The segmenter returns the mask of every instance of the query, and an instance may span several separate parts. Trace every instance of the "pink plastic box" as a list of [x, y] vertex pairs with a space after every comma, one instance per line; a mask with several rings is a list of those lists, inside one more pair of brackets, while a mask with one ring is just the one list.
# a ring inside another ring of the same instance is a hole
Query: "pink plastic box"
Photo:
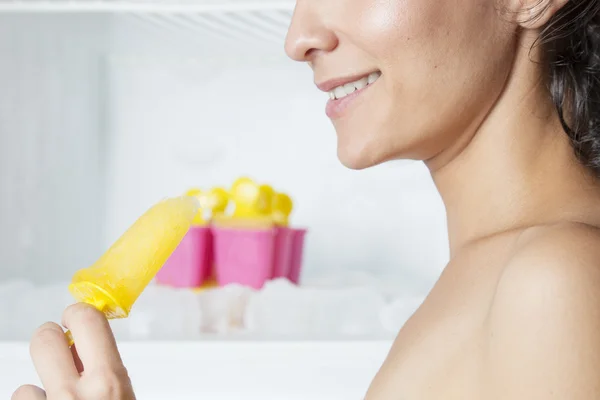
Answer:
[[272, 277], [274, 265], [275, 246], [277, 229], [242, 229], [213, 227], [214, 243], [215, 269], [217, 282], [221, 287], [230, 284], [238, 284], [259, 289]]
[[300, 284], [300, 278], [302, 270], [304, 250], [305, 243], [305, 239], [307, 231], [306, 229], [293, 229], [290, 259], [290, 267], [288, 275], [288, 279], [292, 282], [296, 284]]
[[306, 230], [286, 228], [260, 229], [250, 229], [215, 227], [192, 227], [186, 236], [162, 269], [158, 273], [156, 279], [159, 284], [180, 288], [195, 288], [200, 287], [209, 280], [216, 278], [218, 285], [238, 284], [259, 289], [270, 279], [286, 278], [295, 284], [299, 284], [302, 266]]
[[206, 227], [192, 227], [177, 248], [157, 275], [156, 278], [157, 283], [179, 288], [196, 288], [201, 286], [206, 280], [210, 278], [212, 261], [211, 259], [213, 244], [211, 228]]
[[295, 230], [285, 227], [276, 228], [275, 237], [273, 268], [272, 279], [282, 278], [289, 278], [291, 271], [293, 246], [294, 244]]

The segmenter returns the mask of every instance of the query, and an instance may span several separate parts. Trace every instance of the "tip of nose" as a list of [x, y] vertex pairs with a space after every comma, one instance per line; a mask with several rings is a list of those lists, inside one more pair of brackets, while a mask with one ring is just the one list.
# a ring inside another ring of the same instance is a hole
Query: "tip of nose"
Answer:
[[295, 61], [306, 62], [311, 61], [318, 53], [325, 52], [332, 52], [338, 45], [338, 39], [335, 32], [325, 25], [320, 19], [316, 17], [314, 12], [310, 12], [310, 16], [307, 12], [300, 12], [296, 9], [287, 33], [285, 41], [285, 51], [288, 56]]
[[298, 42], [286, 42], [285, 51], [288, 57], [296, 61], [301, 62], [312, 62], [317, 55], [321, 53], [326, 53], [332, 51], [335, 47], [326, 46], [322, 46], [318, 44], [313, 44], [308, 41], [300, 41]]
[[293, 39], [288, 36], [285, 43], [284, 48], [286, 55], [290, 58], [295, 61], [301, 62], [306, 61], [306, 54], [308, 51], [303, 44], [298, 42], [299, 41]]

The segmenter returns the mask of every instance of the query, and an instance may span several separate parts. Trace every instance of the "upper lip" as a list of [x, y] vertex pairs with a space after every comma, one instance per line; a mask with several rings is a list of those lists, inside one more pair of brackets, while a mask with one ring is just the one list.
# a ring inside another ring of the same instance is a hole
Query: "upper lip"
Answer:
[[372, 73], [377, 71], [371, 71], [371, 72], [350, 76], [332, 79], [327, 81], [321, 82], [316, 82], [316, 86], [323, 92], [329, 92], [337, 87], [353, 82], [357, 81], [363, 78], [367, 77]]

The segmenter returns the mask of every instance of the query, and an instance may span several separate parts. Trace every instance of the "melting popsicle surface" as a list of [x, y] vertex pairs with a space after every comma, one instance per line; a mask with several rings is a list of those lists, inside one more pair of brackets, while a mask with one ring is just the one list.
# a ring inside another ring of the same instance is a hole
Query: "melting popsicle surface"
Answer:
[[198, 201], [193, 197], [184, 196], [165, 200], [152, 207], [133, 224], [93, 266], [76, 272], [69, 289], [77, 301], [90, 304], [104, 312], [108, 319], [127, 317], [134, 303], [165, 263], [186, 235], [199, 209]]

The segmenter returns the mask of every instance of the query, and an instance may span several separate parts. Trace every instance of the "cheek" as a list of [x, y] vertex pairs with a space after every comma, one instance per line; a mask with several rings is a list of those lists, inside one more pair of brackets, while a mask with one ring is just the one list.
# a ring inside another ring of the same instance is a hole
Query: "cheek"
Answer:
[[462, 44], [460, 38], [465, 35], [459, 31], [465, 29], [453, 16], [448, 4], [457, 0], [394, 0], [390, 1], [380, 0], [370, 0], [369, 5], [357, 20], [356, 32], [362, 32], [358, 39], [357, 45], [367, 52], [384, 74], [384, 83], [386, 91], [394, 103], [389, 105], [397, 117], [404, 107], [407, 112], [414, 112], [413, 106], [417, 103], [423, 104], [432, 101], [431, 94], [435, 95], [448, 80], [448, 75], [452, 75], [458, 66], [452, 66], [461, 50]]
[[357, 29], [365, 33], [365, 37], [375, 39], [388, 41], [391, 36], [396, 37], [400, 28], [410, 25], [410, 19], [419, 18], [419, 15], [412, 15], [419, 10], [411, 10], [411, 2], [416, 0], [400, 0], [396, 1], [376, 0], [363, 0], [364, 4], [362, 6], [360, 15], [355, 16], [358, 23]]
[[419, 29], [426, 30], [425, 26], [428, 22], [420, 14], [424, 11], [413, 5], [417, 0], [400, 0], [396, 1], [376, 0], [363, 0], [362, 12], [354, 16], [356, 23], [354, 30], [362, 34], [355, 36], [356, 45], [364, 50], [380, 63], [387, 63], [398, 56], [411, 38], [417, 35]]
[[347, 21], [356, 21], [352, 29], [356, 34], [352, 35], [357, 45], [383, 64], [382, 67], [396, 67], [410, 62], [420, 64], [419, 69], [429, 64], [440, 63], [449, 58], [455, 59], [463, 53], [471, 51], [475, 48], [484, 49], [479, 43], [489, 38], [489, 33], [494, 30], [497, 16], [494, 0], [361, 0], [362, 6]]
[[[501, 88], [499, 83], [510, 67], [505, 61], [510, 59], [510, 40], [505, 30], [502, 35], [494, 0], [362, 0], [362, 12], [353, 14], [354, 20], [354, 44], [368, 54], [382, 71], [384, 77], [371, 118], [378, 117], [371, 125], [379, 126], [381, 143], [386, 142], [391, 147], [424, 146], [424, 141], [441, 144], [441, 135], [445, 135], [450, 140], [481, 114], [486, 113], [488, 105], [498, 95]], [[427, 153], [440, 149], [422, 149]]]

